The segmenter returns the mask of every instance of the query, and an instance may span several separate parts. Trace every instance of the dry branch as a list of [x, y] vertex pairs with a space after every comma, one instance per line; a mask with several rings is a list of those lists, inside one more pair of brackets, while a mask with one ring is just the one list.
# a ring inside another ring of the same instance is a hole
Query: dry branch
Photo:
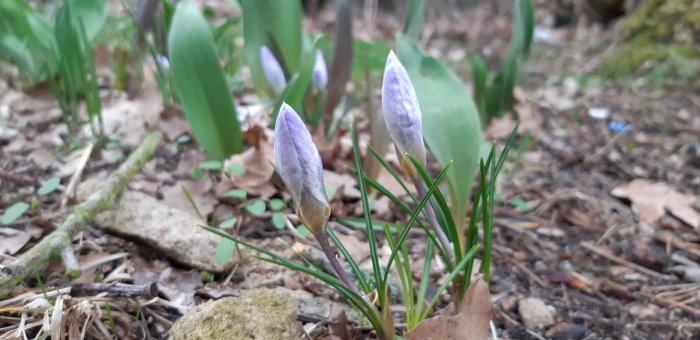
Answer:
[[71, 288], [70, 293], [71, 296], [92, 296], [102, 293], [106, 293], [110, 295], [126, 296], [131, 297], [139, 296], [147, 298], [152, 298], [158, 296], [159, 289], [157, 283], [153, 282], [142, 285], [137, 285], [121, 283], [76, 283], [66, 282], [60, 284], [68, 286]]
[[161, 139], [161, 133], [149, 133], [144, 138], [143, 142], [116, 171], [112, 173], [100, 187], [83, 202], [73, 208], [72, 212], [60, 226], [39, 243], [6, 266], [0, 267], [0, 298], [4, 298], [13, 287], [23, 280], [51, 258], [67, 258], [65, 254], [61, 257], [61, 252], [71, 244], [74, 237], [92, 221], [98, 213], [112, 208], [116, 199], [133, 177], [152, 156]]

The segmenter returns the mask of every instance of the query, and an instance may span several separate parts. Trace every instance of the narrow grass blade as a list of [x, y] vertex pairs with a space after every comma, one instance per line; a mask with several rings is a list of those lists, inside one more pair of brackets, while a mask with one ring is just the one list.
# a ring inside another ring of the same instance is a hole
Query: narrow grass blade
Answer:
[[424, 0], [409, 0], [409, 7], [406, 13], [406, 18], [404, 23], [403, 32], [406, 36], [408, 36], [417, 41], [420, 35], [422, 28], [424, 20], [424, 16], [426, 1]]
[[[440, 190], [435, 190], [434, 197], [440, 209], [435, 210], [441, 212], [446, 223], [444, 226], [435, 226], [438, 227], [443, 227], [454, 247], [455, 261], [458, 262], [461, 256], [461, 249], [458, 231], [457, 229], [449, 207], [444, 196]], [[433, 186], [433, 181], [425, 169], [416, 159], [409, 155], [409, 158], [425, 183], [429, 186]]]
[[361, 159], [356, 131], [355, 131], [353, 126], [352, 129], [353, 152], [357, 171], [358, 181], [363, 211], [365, 222], [370, 253], [372, 264], [375, 283], [379, 297], [379, 301], [383, 303], [386, 299], [385, 293], [386, 281], [381, 281], [381, 269], [379, 262], [376, 241], [372, 226], [372, 222], [370, 212], [370, 207], [367, 198], [368, 196], [365, 183], [365, 178], [361, 163]]
[[414, 321], [413, 326], [414, 326], [421, 321], [420, 316], [422, 315], [426, 297], [428, 284], [430, 280], [430, 271], [435, 243], [433, 240], [429, 240], [427, 245], [425, 254], [424, 259], [424, 264], [421, 276], [421, 280], [417, 297], [417, 302], [416, 306], [414, 310], [414, 316], [412, 317]]
[[417, 201], [415, 197], [404, 182], [398, 175], [390, 165], [385, 161], [383, 157], [381, 157], [373, 147], [367, 144], [368, 151], [369, 150], [380, 163], [390, 174], [401, 186], [409, 197], [415, 202]]
[[[410, 217], [405, 229], [401, 233], [396, 243], [397, 245], [401, 245], [405, 240], [412, 226], [416, 221], [423, 208], [427, 203], [438, 187], [442, 180], [446, 175], [448, 170], [451, 168], [452, 162], [448, 162], [447, 164], [440, 173], [433, 184], [427, 192], [424, 198], [420, 201]], [[391, 265], [397, 253], [398, 248], [392, 248], [392, 251], [386, 267], [383, 283], [385, 286], [391, 266]]]
[[[405, 212], [410, 215], [412, 215], [414, 211], [410, 209], [407, 205], [387, 189], [369, 177], [365, 177], [366, 182], [372, 187], [379, 191], [383, 195], [389, 198], [392, 202], [398, 206]], [[453, 267], [453, 263], [451, 262], [450, 257], [446, 250], [438, 244], [438, 249], [442, 257], [445, 262], [447, 267], [451, 269]], [[430, 230], [419, 220], [417, 220], [418, 225], [425, 231], [428, 236], [434, 240], [434, 236]], [[357, 175], [357, 170], [348, 166], [347, 168], [350, 172]], [[379, 228], [373, 227], [377, 231], [381, 231]]]
[[201, 220], [205, 221], [205, 220], [192, 196], [187, 188], [183, 185], [184, 186], [181, 186], [183, 193], [186, 197], [188, 201], [191, 205], [195, 211], [197, 215]]
[[381, 329], [381, 323], [377, 314], [372, 305], [367, 301], [347, 287], [337, 278], [318, 270], [314, 270], [280, 256], [272, 252], [240, 240], [209, 226], [199, 226], [202, 228], [223, 238], [231, 240], [248, 248], [269, 256], [269, 258], [265, 258], [260, 256], [252, 256], [258, 259], [311, 275], [328, 284], [339, 291], [356, 307], [361, 310], [364, 316], [368, 318], [371, 324], [376, 328]]
[[[407, 314], [413, 309], [414, 302], [413, 281], [410, 265], [410, 259], [405, 241], [402, 246], [400, 246], [402, 256], [396, 259], [397, 265], [397, 271], [402, 288], [402, 292], [404, 297], [404, 303], [406, 308]], [[385, 236], [390, 248], [395, 248], [396, 244], [393, 236], [387, 224], [383, 224]], [[396, 224], [396, 228], [400, 233], [402, 229], [399, 223]]]
[[370, 291], [370, 286], [365, 277], [364, 273], [360, 270], [359, 266], [356, 261], [355, 261], [332, 229], [326, 228], [327, 232], [333, 242], [339, 250], [348, 263], [355, 277], [358, 282], [361, 289], [365, 293]]
[[[468, 262], [472, 261], [479, 247], [478, 245], [474, 245], [465, 255], [462, 259], [455, 267], [437, 291], [435, 295], [423, 313], [421, 319], [425, 319], [436, 303], [441, 295], [452, 281], [460, 274]], [[470, 275], [470, 273], [466, 273], [466, 275]]]

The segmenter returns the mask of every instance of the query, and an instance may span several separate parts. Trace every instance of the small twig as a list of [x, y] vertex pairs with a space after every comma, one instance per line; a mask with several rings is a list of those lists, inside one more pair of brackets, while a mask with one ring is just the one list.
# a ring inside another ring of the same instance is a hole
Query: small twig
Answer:
[[70, 280], [80, 277], [82, 272], [77, 259], [73, 250], [70, 245], [61, 250], [60, 255], [64, 265], [65, 271], [65, 277]]
[[620, 223], [615, 223], [613, 224], [612, 224], [596, 242], [597, 243], [594, 244], [599, 245], [616, 231], [621, 225]]
[[492, 319], [489, 323], [493, 340], [497, 340], [499, 339], [497, 334], [497, 330], [496, 329], [495, 324]]
[[609, 253], [609, 252], [587, 242], [581, 242], [580, 245], [585, 248], [595, 253], [621, 265], [625, 266], [650, 276], [661, 279], [665, 280], [669, 280], [673, 281], [675, 278], [666, 274], [662, 274], [629, 261], [622, 258]]
[[700, 328], [700, 323], [683, 322], [671, 321], [635, 321], [634, 324], [641, 326], [664, 326], [676, 328]]
[[75, 191], [83, 172], [86, 165], [94, 148], [94, 144], [90, 142], [85, 149], [79, 161], [78, 166], [75, 172], [72, 176], [67, 187], [62, 196], [59, 206], [61, 210], [65, 208], [69, 200], [75, 196]]
[[25, 185], [37, 185], [39, 184], [38, 180], [29, 176], [24, 175], [20, 174], [15, 174], [4, 170], [0, 170], [0, 179]]
[[134, 297], [138, 296], [148, 298], [152, 298], [157, 296], [159, 291], [158, 286], [156, 282], [152, 282], [144, 285], [138, 285], [119, 283], [65, 283], [71, 288], [70, 291], [71, 296], [90, 296], [102, 293], [114, 294], [114, 295]]
[[545, 288], [549, 288], [549, 284], [545, 281], [543, 280], [523, 264], [517, 261], [511, 261], [515, 266], [526, 274], [538, 284], [542, 287]]
[[84, 264], [80, 266], [80, 270], [86, 270], [91, 268], [96, 267], [102, 264], [123, 258], [129, 256], [130, 254], [126, 252], [121, 252], [123, 253], [118, 253], [109, 255], [105, 257], [99, 258], [93, 261]]
[[623, 131], [619, 133], [614, 136], [593, 154], [585, 158], [583, 162], [585, 164], [589, 164], [597, 162], [603, 155], [611, 150], [615, 145], [619, 141], [624, 137], [628, 135], [630, 132], [634, 130], [634, 126], [630, 123]]
[[684, 304], [671, 300], [667, 299], [651, 294], [643, 292], [638, 292], [637, 294], [663, 304], [676, 308], [681, 309], [695, 315], [696, 316], [700, 316], [700, 310]]

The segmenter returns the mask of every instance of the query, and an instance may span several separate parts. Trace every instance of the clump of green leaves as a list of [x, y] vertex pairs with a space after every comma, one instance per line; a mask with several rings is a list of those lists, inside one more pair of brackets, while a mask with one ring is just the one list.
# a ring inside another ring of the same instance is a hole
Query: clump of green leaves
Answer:
[[55, 78], [49, 77], [52, 92], [58, 101], [63, 114], [63, 120], [68, 125], [71, 137], [77, 135], [77, 130], [82, 121], [80, 113], [80, 100], [84, 101], [93, 137], [101, 138], [104, 134], [101, 103], [92, 51], [91, 39], [104, 24], [102, 13], [106, 13], [106, 2], [97, 2], [93, 4], [77, 1], [66, 1], [58, 10], [54, 29], [56, 48], [58, 74]]
[[39, 81], [48, 77], [55, 69], [55, 55], [54, 51], [55, 41], [53, 30], [46, 18], [31, 7], [24, 0], [5, 0], [0, 2], [0, 51], [0, 59], [11, 61], [17, 66], [21, 75], [25, 76], [32, 81]]
[[531, 0], [514, 0], [514, 20], [511, 39], [508, 52], [504, 56], [498, 69], [493, 73], [488, 70], [483, 59], [477, 55], [472, 55], [470, 59], [472, 68], [473, 96], [478, 108], [483, 129], [487, 129], [492, 118], [499, 117], [511, 110], [515, 102], [513, 96], [513, 89], [521, 77], [523, 65], [530, 51], [534, 29], [534, 7]]

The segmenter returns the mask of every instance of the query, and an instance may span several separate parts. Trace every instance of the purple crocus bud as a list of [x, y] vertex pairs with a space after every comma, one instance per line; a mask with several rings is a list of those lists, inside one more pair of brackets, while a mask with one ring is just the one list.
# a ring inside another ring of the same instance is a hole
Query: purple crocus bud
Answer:
[[269, 83], [277, 95], [281, 94], [284, 90], [286, 86], [286, 82], [285, 78], [284, 73], [278, 61], [268, 47], [263, 45], [260, 51], [260, 55], [263, 71]]
[[316, 52], [315, 61], [313, 70], [311, 80], [312, 89], [313, 93], [318, 93], [325, 90], [328, 81], [328, 77], [326, 61], [324, 56], [321, 50], [317, 49]]
[[283, 102], [276, 121], [274, 143], [276, 164], [280, 175], [292, 196], [297, 214], [302, 223], [315, 235], [322, 235], [330, 215], [330, 207], [328, 203], [323, 180], [323, 167], [319, 152], [313, 142], [310, 134], [298, 114], [287, 104]]
[[404, 157], [405, 153], [411, 155], [423, 166], [426, 162], [426, 153], [422, 133], [421, 112], [413, 85], [406, 70], [391, 50], [386, 62], [382, 87], [382, 109], [385, 122], [389, 133], [397, 149], [402, 167], [406, 173], [413, 177], [417, 175], [410, 161]]

